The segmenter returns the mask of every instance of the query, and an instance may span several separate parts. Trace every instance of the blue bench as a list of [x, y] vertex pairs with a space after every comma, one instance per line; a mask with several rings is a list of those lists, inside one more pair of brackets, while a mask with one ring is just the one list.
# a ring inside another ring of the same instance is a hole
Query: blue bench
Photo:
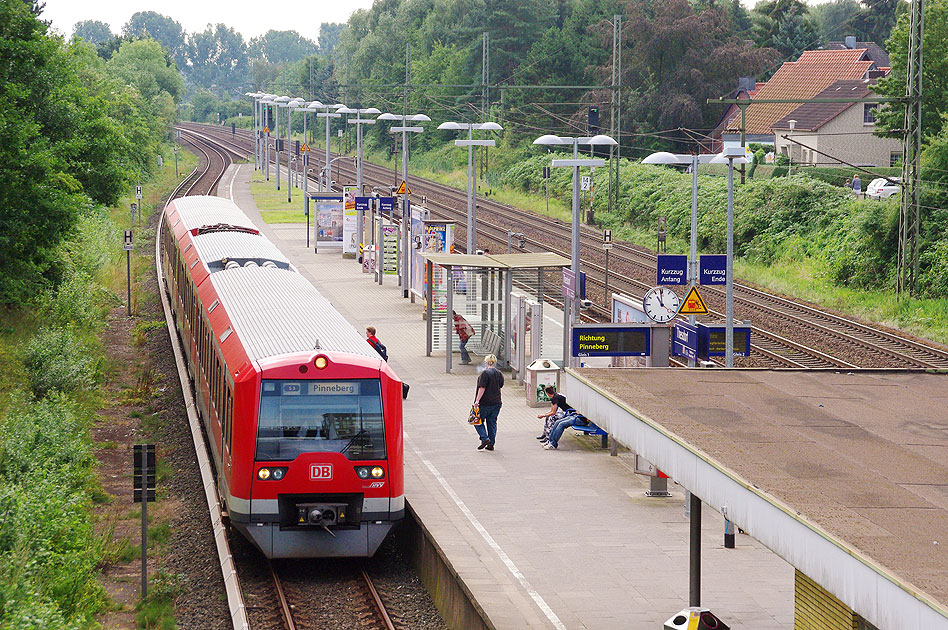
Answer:
[[585, 418], [588, 424], [584, 425], [573, 425], [571, 428], [579, 432], [595, 436], [601, 436], [601, 446], [603, 449], [608, 448], [608, 433], [586, 418]]

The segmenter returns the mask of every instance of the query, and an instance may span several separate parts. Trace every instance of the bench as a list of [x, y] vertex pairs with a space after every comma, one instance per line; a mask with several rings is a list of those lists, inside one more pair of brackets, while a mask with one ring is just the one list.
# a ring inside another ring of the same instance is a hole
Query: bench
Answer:
[[601, 446], [603, 449], [608, 448], [608, 433], [587, 419], [585, 420], [589, 423], [585, 425], [573, 425], [571, 428], [578, 432], [584, 433], [585, 435], [601, 436]]
[[483, 334], [476, 337], [477, 343], [473, 345], [466, 346], [468, 351], [478, 355], [485, 356], [491, 354], [497, 356], [500, 352], [502, 341], [500, 337], [491, 329], [486, 329]]

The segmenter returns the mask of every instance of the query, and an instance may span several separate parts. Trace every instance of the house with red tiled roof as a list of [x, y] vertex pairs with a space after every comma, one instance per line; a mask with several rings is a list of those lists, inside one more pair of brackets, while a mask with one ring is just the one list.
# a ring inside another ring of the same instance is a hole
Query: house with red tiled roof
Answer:
[[[879, 69], [868, 53], [867, 49], [845, 49], [841, 50], [819, 50], [803, 52], [797, 61], [784, 63], [763, 87], [759, 89], [753, 99], [808, 99], [814, 97], [837, 81], [846, 79], [857, 80], [869, 79], [869, 72]], [[766, 103], [752, 104], [747, 107], [745, 119], [746, 142], [774, 143], [773, 125], [800, 106], [799, 102], [784, 103]], [[725, 123], [723, 134], [724, 139], [739, 139], [741, 130], [741, 120], [739, 113]]]
[[[775, 136], [775, 150], [777, 154], [789, 156], [793, 165], [841, 166], [845, 163], [863, 166], [893, 166], [901, 158], [902, 144], [899, 138], [884, 138], [874, 135], [875, 125], [875, 112], [879, 105], [874, 103], [807, 103], [798, 106], [771, 126]], [[837, 81], [816, 95], [816, 98], [866, 98], [873, 95], [872, 86], [874, 81], [863, 79], [846, 79]]]

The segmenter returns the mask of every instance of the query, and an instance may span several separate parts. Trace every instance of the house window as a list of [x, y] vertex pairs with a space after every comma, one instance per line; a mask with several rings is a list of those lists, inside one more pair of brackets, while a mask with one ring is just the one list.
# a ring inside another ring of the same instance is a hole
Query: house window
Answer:
[[879, 105], [876, 103], [864, 103], [864, 125], [875, 125], [875, 112]]
[[902, 153], [900, 152], [890, 152], [890, 158], [889, 163], [890, 161], [889, 167], [896, 167], [901, 165]]

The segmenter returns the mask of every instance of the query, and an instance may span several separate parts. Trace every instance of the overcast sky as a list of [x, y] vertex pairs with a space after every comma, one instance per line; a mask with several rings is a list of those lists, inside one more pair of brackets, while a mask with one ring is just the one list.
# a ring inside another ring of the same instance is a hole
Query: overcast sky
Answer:
[[241, 33], [247, 41], [270, 30], [294, 30], [314, 41], [318, 38], [319, 25], [324, 22], [345, 22], [354, 10], [371, 7], [373, 0], [306, 0], [302, 2], [252, 2], [248, 0], [120, 0], [45, 0], [46, 7], [41, 17], [52, 22], [53, 28], [71, 37], [74, 23], [85, 20], [97, 20], [109, 24], [113, 33], [119, 34], [123, 26], [134, 13], [141, 11], [154, 11], [178, 21], [187, 32], [202, 32], [208, 24], [223, 23]]

